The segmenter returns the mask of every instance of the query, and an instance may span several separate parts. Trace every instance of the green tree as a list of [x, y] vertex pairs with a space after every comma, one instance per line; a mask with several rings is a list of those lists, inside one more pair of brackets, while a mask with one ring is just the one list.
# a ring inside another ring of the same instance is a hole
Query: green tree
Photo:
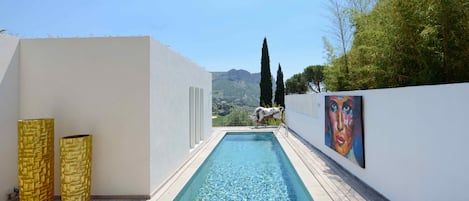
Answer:
[[225, 116], [229, 114], [234, 107], [237, 107], [231, 103], [227, 103], [226, 101], [221, 101], [220, 103], [216, 103], [212, 104], [212, 113], [213, 113], [220, 116]]
[[224, 125], [227, 126], [248, 126], [253, 125], [253, 123], [249, 117], [249, 113], [246, 111], [240, 109], [240, 108], [237, 107], [231, 110], [233, 111], [225, 117]]
[[286, 94], [302, 94], [306, 93], [307, 89], [307, 84], [305, 80], [304, 81], [304, 77], [301, 72], [297, 74], [293, 75], [291, 78], [287, 79], [285, 83], [286, 87]]
[[275, 94], [274, 103], [283, 107], [285, 107], [285, 88], [283, 78], [283, 74], [280, 63], [279, 63], [276, 80], [276, 87]]
[[335, 66], [341, 73], [337, 74], [337, 82], [339, 90], [345, 90], [346, 88], [345, 80], [348, 80], [350, 66], [349, 68], [348, 54], [351, 47], [353, 36], [353, 28], [351, 14], [352, 13], [350, 7], [349, 8], [350, 1], [334, 0], [329, 0], [328, 8], [330, 12], [330, 18], [332, 23], [331, 30], [331, 35], [333, 39], [336, 43], [335, 49], [339, 50], [342, 63], [339, 65]]
[[[313, 65], [306, 67], [303, 72], [304, 79], [307, 83], [307, 84], [311, 89], [312, 90], [317, 92], [321, 92], [321, 84], [324, 80], [324, 76], [323, 72], [324, 66], [318, 65]], [[310, 87], [309, 83], [312, 83], [315, 87], [317, 89]]]
[[343, 71], [341, 71], [342, 67], [340, 65], [343, 63], [337, 63], [338, 60], [335, 48], [334, 47], [326, 37], [323, 37], [323, 40], [326, 52], [327, 64], [323, 70], [324, 76], [324, 81], [327, 89], [331, 91], [338, 91], [344, 88], [343, 79]]
[[433, 0], [421, 1], [413, 0], [409, 1], [401, 0], [387, 0], [388, 7], [382, 10], [390, 13], [385, 15], [387, 24], [381, 25], [386, 27], [387, 32], [385, 37], [390, 45], [389, 58], [387, 58], [389, 66], [388, 70], [392, 72], [389, 81], [393, 83], [397, 86], [402, 86], [445, 83], [461, 82], [469, 80], [468, 66], [469, 60], [469, 40], [466, 35], [469, 35], [469, 15], [467, 11], [469, 7], [467, 0]]
[[0, 34], [1, 34], [7, 30], [4, 29], [0, 29]]
[[394, 58], [392, 44], [396, 39], [395, 37], [396, 31], [391, 24], [390, 19], [393, 19], [394, 13], [388, 11], [391, 2], [386, 0], [383, 1], [379, 1], [369, 13], [363, 14], [355, 18], [355, 25], [356, 31], [354, 35], [354, 39], [352, 48], [350, 51], [350, 58], [351, 70], [349, 82], [349, 90], [360, 89], [391, 87], [399, 86], [393, 81], [397, 74], [393, 67], [395, 63], [392, 58]]
[[[325, 39], [325, 45], [328, 56], [328, 63], [324, 70], [325, 82], [328, 90], [347, 90], [394, 87], [430, 84], [465, 82], [469, 81], [469, 21], [469, 3], [465, 0], [380, 0], [375, 3], [371, 0], [371, 5], [364, 0], [351, 0], [351, 2], [358, 1], [344, 10], [350, 10], [352, 25], [354, 29], [352, 45], [345, 58], [345, 54], [337, 55], [332, 45]], [[344, 69], [347, 63], [349, 71], [347, 75]], [[368, 9], [368, 5], [374, 6]]]
[[[469, 38], [467, 37], [469, 34], [469, 2], [466, 0], [439, 0], [441, 1], [432, 0], [427, 7], [427, 13], [425, 23], [426, 27], [421, 34], [428, 30], [428, 33], [434, 33], [435, 37], [422, 37], [424, 47], [428, 47], [427, 52], [437, 51], [439, 53], [439, 57], [435, 57], [436, 54], [429, 55], [430, 58], [436, 58], [441, 70], [437, 70], [435, 79], [442, 77], [439, 81], [446, 83], [461, 82], [469, 81]], [[428, 10], [433, 7], [438, 11], [433, 13]], [[439, 73], [442, 71], [443, 76]]]
[[261, 69], [260, 90], [260, 106], [263, 106], [268, 107], [272, 106], [272, 77], [270, 69], [270, 62], [267, 43], [267, 39], [265, 38], [264, 37], [262, 49], [261, 64]]
[[329, 91], [343, 91], [349, 89], [348, 79], [345, 79], [345, 72], [341, 69], [343, 69], [343, 57], [338, 57], [340, 58], [333, 59], [331, 63], [325, 66], [323, 70], [324, 80], [326, 87]]
[[354, 79], [353, 67], [351, 63], [353, 59], [353, 55], [350, 55], [354, 37], [353, 37], [356, 32], [357, 21], [362, 19], [367, 13], [371, 11], [377, 0], [349, 0], [345, 1], [341, 0], [328, 0], [328, 8], [330, 12], [330, 18], [332, 23], [330, 36], [335, 45], [329, 42], [327, 38], [323, 38], [324, 41], [328, 59], [328, 68], [325, 72], [325, 82], [330, 84], [326, 88], [340, 91], [352, 89], [354, 84], [351, 80]]

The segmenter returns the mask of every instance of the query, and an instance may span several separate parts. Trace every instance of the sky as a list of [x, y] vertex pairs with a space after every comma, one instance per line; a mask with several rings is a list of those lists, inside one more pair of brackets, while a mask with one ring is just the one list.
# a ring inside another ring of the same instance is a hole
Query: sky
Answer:
[[172, 49], [208, 71], [227, 71], [231, 69], [245, 69], [252, 73], [260, 72], [260, 63], [263, 38], [267, 37], [271, 72], [275, 77], [279, 64], [281, 65], [285, 80], [289, 78], [294, 74], [302, 72], [304, 68], [310, 65], [323, 65], [326, 61], [322, 36], [328, 36], [329, 21], [325, 1], [311, 0], [295, 0], [291, 1], [279, 0], [148, 0], [6, 0], [0, 0], [0, 29], [6, 29], [6, 33], [22, 38], [75, 37], [142, 36], [149, 36]]

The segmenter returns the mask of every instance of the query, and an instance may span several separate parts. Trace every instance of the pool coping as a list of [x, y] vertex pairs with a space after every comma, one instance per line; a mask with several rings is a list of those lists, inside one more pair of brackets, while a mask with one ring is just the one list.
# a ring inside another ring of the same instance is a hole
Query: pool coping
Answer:
[[160, 187], [154, 192], [150, 201], [165, 200], [174, 200], [178, 194], [218, 144], [227, 132], [272, 132], [276, 137], [305, 186], [315, 201], [328, 201], [333, 200], [317, 180], [295, 151], [291, 144], [287, 142], [287, 138], [292, 137], [281, 133], [279, 128], [275, 127], [260, 128], [242, 127], [221, 127], [219, 128], [213, 128], [212, 136], [211, 136], [195, 150], [193, 150], [191, 154], [184, 164]]
[[288, 157], [291, 163], [294, 167], [297, 173], [300, 178], [313, 199], [317, 201], [331, 201], [332, 199], [327, 192], [312, 173], [303, 161], [295, 150], [296, 148], [292, 146], [293, 145], [287, 141], [294, 136], [289, 135], [289, 132], [281, 133], [281, 127], [274, 132], [284, 151]]

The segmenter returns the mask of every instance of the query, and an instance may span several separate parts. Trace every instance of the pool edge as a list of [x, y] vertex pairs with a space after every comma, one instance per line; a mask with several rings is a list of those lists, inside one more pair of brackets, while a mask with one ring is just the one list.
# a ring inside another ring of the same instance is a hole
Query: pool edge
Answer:
[[214, 128], [212, 136], [204, 143], [201, 146], [197, 153], [191, 154], [181, 167], [160, 187], [154, 192], [152, 194], [150, 201], [165, 200], [174, 200], [179, 193], [195, 173], [205, 160], [216, 147], [226, 134], [230, 132], [271, 132], [274, 134], [291, 163], [307, 190], [315, 201], [327, 201], [332, 200], [330, 196], [320, 184], [301, 159], [295, 149], [290, 143], [288, 143], [286, 138], [295, 137], [291, 135], [286, 137], [280, 133], [280, 129], [276, 128], [253, 129], [245, 127], [234, 128], [223, 128], [216, 129]]
[[152, 194], [152, 198], [148, 201], [169, 200], [174, 200], [178, 194], [183, 188], [185, 184], [189, 181], [192, 176], [202, 164], [206, 158], [207, 158], [217, 145], [226, 133], [226, 131], [214, 131], [212, 135], [206, 140], [208, 141], [200, 146], [199, 150], [196, 150], [196, 153], [190, 155], [189, 157], [177, 171], [160, 187]]
[[285, 135], [280, 132], [281, 128], [273, 131], [277, 139], [281, 145], [284, 151], [304, 185], [311, 196], [315, 201], [331, 201], [333, 200], [314, 175], [304, 163], [293, 146], [288, 142], [287, 143], [288, 138], [295, 137], [291, 135]]

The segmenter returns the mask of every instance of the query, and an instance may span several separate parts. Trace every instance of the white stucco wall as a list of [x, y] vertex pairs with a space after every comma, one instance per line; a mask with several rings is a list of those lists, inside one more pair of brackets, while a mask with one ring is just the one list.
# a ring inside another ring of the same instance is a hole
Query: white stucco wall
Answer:
[[204, 120], [204, 136], [208, 137], [211, 133], [211, 74], [178, 54], [169, 50], [166, 46], [156, 41], [151, 40], [150, 45], [151, 87], [151, 107], [150, 121], [151, 127], [150, 131], [151, 157], [151, 189], [153, 191], [179, 167], [188, 156], [190, 148], [189, 107], [189, 97], [190, 87], [196, 87], [204, 89]]
[[295, 94], [291, 95], [288, 95], [289, 99], [289, 103], [288, 110], [296, 111], [297, 112], [314, 118], [319, 117], [319, 109], [317, 104], [304, 104], [307, 103], [316, 103], [318, 98], [319, 97], [314, 94]]
[[[318, 105], [319, 117], [313, 117], [292, 109], [288, 106], [292, 103], [301, 102], [302, 96], [286, 96], [286, 119], [289, 126], [312, 144], [359, 178], [391, 200], [469, 200], [466, 188], [469, 184], [469, 175], [465, 173], [469, 168], [469, 162], [466, 151], [466, 143], [469, 139], [469, 135], [465, 125], [469, 111], [465, 104], [469, 98], [469, 83], [413, 87], [319, 94], [316, 101], [311, 102], [308, 96], [304, 96], [302, 104], [309, 105]], [[324, 145], [324, 95], [334, 95], [363, 95], [363, 108], [366, 168], [362, 169], [337, 153]]]
[[22, 39], [20, 51], [20, 119], [31, 118], [51, 117], [55, 119], [55, 194], [60, 195], [59, 154], [59, 137], [78, 134], [89, 133], [93, 135], [92, 188], [92, 195], [146, 195], [150, 194], [149, 179], [149, 131], [150, 102], [149, 57], [149, 37], [134, 37], [128, 38], [79, 38], [57, 39]]
[[59, 139], [65, 136], [88, 133], [93, 135], [92, 195], [128, 195], [149, 197], [187, 158], [190, 152], [189, 103], [189, 88], [196, 88], [204, 94], [197, 99], [200, 104], [194, 110], [198, 112], [197, 123], [194, 128], [199, 134], [199, 139], [207, 138], [211, 133], [211, 74], [163, 45], [148, 37], [68, 38], [28, 39], [9, 38], [0, 38], [0, 165], [0, 192], [4, 195], [17, 185], [17, 120], [50, 117], [55, 119], [55, 194], [60, 195]]
[[0, 200], [6, 199], [6, 194], [11, 193], [14, 187], [18, 185], [17, 168], [17, 128], [18, 112], [19, 108], [18, 103], [18, 77], [19, 55], [19, 39], [14, 37], [0, 34]]

